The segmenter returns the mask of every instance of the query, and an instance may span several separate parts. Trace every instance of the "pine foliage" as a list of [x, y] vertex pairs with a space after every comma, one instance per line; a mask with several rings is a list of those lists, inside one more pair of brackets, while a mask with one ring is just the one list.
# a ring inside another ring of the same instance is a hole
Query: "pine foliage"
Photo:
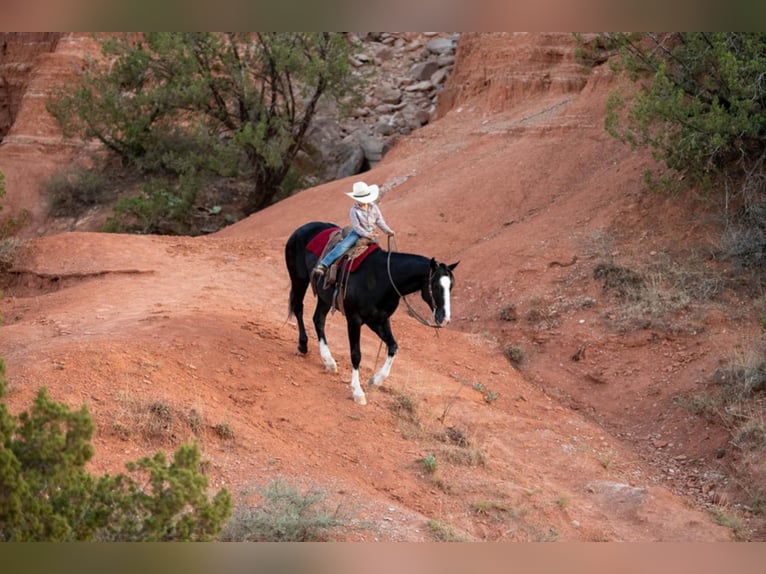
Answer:
[[[5, 402], [0, 402], [0, 541], [192, 541], [213, 539], [231, 513], [232, 503], [227, 490], [220, 490], [211, 500], [207, 494], [208, 481], [201, 471], [200, 453], [197, 445], [185, 445], [178, 449], [169, 465], [163, 453], [127, 465], [128, 473], [95, 477], [86, 470], [86, 465], [95, 453], [90, 441], [95, 428], [86, 406], [75, 411], [52, 399], [42, 387], [30, 409], [17, 416], [11, 414]], [[0, 359], [0, 400], [4, 399], [6, 387], [4, 363]]]

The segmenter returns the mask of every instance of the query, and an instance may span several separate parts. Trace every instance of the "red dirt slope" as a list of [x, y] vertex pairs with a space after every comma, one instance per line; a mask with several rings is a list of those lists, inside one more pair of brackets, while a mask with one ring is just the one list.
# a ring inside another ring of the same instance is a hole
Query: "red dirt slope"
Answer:
[[[283, 258], [283, 244], [292, 230], [309, 219], [345, 221], [352, 178], [306, 190], [213, 236], [193, 239], [64, 232], [28, 242], [15, 269], [20, 278], [1, 302], [0, 354], [8, 365], [11, 405], [26, 407], [39, 387], [46, 384], [54, 397], [75, 406], [87, 403], [98, 424], [94, 471], [117, 471], [125, 461], [199, 437], [215, 489], [226, 485], [237, 497], [277, 477], [325, 489], [356, 526], [338, 536], [350, 540], [432, 541], [436, 521], [464, 540], [515, 541], [545, 540], [716, 541], [732, 539], [731, 531], [715, 524], [695, 498], [674, 494], [663, 470], [650, 463], [640, 444], [661, 439], [672, 450], [658, 415], [644, 399], [665, 365], [703, 369], [712, 359], [710, 343], [661, 340], [655, 345], [606, 332], [598, 319], [604, 308], [599, 284], [592, 279], [597, 239], [611, 232], [614, 221], [646, 224], [640, 173], [646, 161], [613, 142], [603, 131], [603, 106], [611, 79], [602, 68], [584, 76], [573, 63], [573, 43], [569, 35], [466, 34], [439, 119], [400, 142], [364, 179], [387, 189], [380, 203], [388, 221], [398, 233], [398, 248], [459, 263], [451, 326], [435, 333], [398, 310], [392, 322], [401, 350], [383, 390], [371, 390], [364, 408], [352, 402], [344, 319], [337, 314], [328, 320], [328, 336], [340, 373], [324, 373], [313, 338], [308, 357], [296, 356], [297, 328], [286, 320], [288, 285]], [[519, 373], [503, 356], [502, 345], [522, 335], [497, 319], [500, 308], [512, 302], [522, 313], [543, 301], [558, 305], [555, 322], [544, 329], [527, 329], [529, 364]], [[364, 332], [362, 374], [366, 379], [382, 361], [374, 335]], [[587, 359], [572, 367], [571, 354], [584, 344]], [[626, 431], [613, 426], [623, 414], [637, 426]], [[649, 396], [662, 407], [671, 395], [664, 389]], [[660, 234], [635, 239], [647, 252]], [[437, 471], [429, 474], [422, 459], [435, 454]], [[653, 364], [624, 347], [646, 348]], [[586, 383], [599, 369], [605, 384]]]

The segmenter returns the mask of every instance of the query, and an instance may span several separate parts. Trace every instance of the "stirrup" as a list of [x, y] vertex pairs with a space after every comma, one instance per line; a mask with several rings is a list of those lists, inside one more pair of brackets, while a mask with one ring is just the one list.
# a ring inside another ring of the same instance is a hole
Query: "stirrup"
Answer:
[[321, 263], [318, 263], [313, 269], [311, 274], [317, 276], [321, 277], [325, 275], [327, 271], [327, 266]]

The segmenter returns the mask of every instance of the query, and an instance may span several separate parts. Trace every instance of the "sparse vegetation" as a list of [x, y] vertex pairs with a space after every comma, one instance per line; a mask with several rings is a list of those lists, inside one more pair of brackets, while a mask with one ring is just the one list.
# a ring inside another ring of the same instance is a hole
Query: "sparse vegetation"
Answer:
[[272, 542], [305, 542], [330, 540], [333, 532], [348, 526], [348, 520], [341, 515], [338, 507], [331, 509], [325, 505], [326, 494], [320, 489], [308, 489], [302, 492], [295, 486], [282, 479], [277, 479], [268, 484], [266, 488], [260, 490], [261, 503], [253, 507], [238, 507], [221, 533], [220, 540], [227, 541]]
[[599, 463], [605, 470], [609, 470], [612, 466], [614, 462], [615, 458], [615, 453], [610, 450], [605, 450], [603, 451], [597, 451], [597, 458]]
[[519, 346], [515, 345], [509, 345], [504, 348], [504, 354], [506, 358], [513, 365], [517, 367], [521, 366], [524, 362], [526, 358], [526, 354], [523, 348]]
[[54, 174], [44, 185], [44, 191], [50, 201], [50, 213], [55, 216], [75, 216], [94, 206], [104, 204], [112, 198], [112, 192], [109, 188], [101, 172], [96, 170], [77, 165], [72, 165]]
[[470, 444], [465, 432], [458, 428], [451, 426], [447, 427], [441, 432], [435, 435], [436, 439], [442, 442], [453, 444], [460, 447], [468, 447]]
[[224, 440], [229, 441], [234, 440], [235, 434], [231, 426], [227, 423], [220, 423], [213, 425], [213, 430], [217, 436]]
[[[760, 343], [735, 353], [717, 374], [721, 385], [722, 419], [732, 435], [732, 443], [746, 454], [745, 460], [754, 459], [755, 467], [743, 470], [746, 474], [756, 479], [755, 484], [766, 474], [758, 470], [766, 461], [766, 364], [764, 344]], [[766, 486], [761, 482], [761, 488], [749, 488], [758, 496], [766, 496]]]
[[755, 513], [763, 513], [766, 508], [763, 503], [766, 498], [766, 475], [764, 471], [766, 460], [766, 360], [766, 348], [761, 340], [738, 348], [713, 375], [713, 386], [702, 392], [677, 396], [674, 402], [691, 413], [701, 416], [726, 428], [731, 437], [730, 444], [739, 450], [736, 479], [739, 486], [749, 499], [749, 504]]
[[473, 447], [464, 447], [462, 448], [444, 448], [439, 451], [441, 458], [449, 463], [464, 466], [473, 467], [486, 466], [487, 462], [487, 458], [486, 454], [482, 449]]
[[22, 241], [15, 237], [0, 237], [0, 274], [6, 272], [11, 268], [16, 257]]
[[555, 542], [559, 540], [560, 534], [557, 529], [553, 527], [549, 527], [543, 531], [535, 531], [533, 539], [534, 542]]
[[657, 256], [646, 265], [636, 270], [612, 263], [604, 262], [597, 264], [593, 273], [593, 278], [601, 281], [604, 292], [614, 294], [620, 302], [618, 309], [606, 311], [604, 316], [619, 331], [629, 331], [639, 329], [653, 329], [671, 332], [698, 333], [704, 331], [704, 321], [698, 318], [696, 312], [702, 304], [715, 300], [723, 286], [723, 280], [712, 271], [708, 271], [696, 257], [687, 255], [684, 262], [674, 258]]
[[430, 453], [425, 456], [417, 460], [424, 473], [425, 474], [418, 473], [419, 477], [427, 479], [429, 483], [446, 493], [450, 492], [450, 487], [443, 477], [437, 457], [435, 453]]
[[473, 511], [483, 516], [492, 516], [498, 519], [503, 519], [501, 518], [510, 511], [506, 504], [489, 500], [481, 500], [472, 504]]
[[403, 437], [408, 438], [414, 438], [420, 436], [421, 432], [421, 427], [420, 416], [418, 412], [418, 400], [407, 394], [387, 387], [382, 387], [383, 392], [391, 392], [393, 399], [388, 405], [389, 409], [399, 421], [399, 427]]
[[111, 422], [111, 431], [124, 440], [140, 438], [149, 445], [166, 446], [173, 446], [185, 441], [203, 438], [207, 429], [216, 437], [224, 441], [232, 441], [235, 437], [234, 431], [228, 423], [218, 423], [209, 425], [200, 411], [194, 408], [178, 407], [163, 399], [154, 399], [138, 396], [129, 392], [119, 392], [115, 403], [121, 408]]
[[610, 263], [599, 263], [594, 269], [593, 278], [602, 280], [602, 286], [604, 290], [613, 292], [619, 297], [626, 300], [635, 300], [640, 298], [641, 294], [645, 287], [645, 282], [642, 276], [634, 271], [621, 266]]
[[396, 414], [415, 422], [417, 422], [419, 418], [417, 412], [417, 402], [411, 397], [402, 393], [394, 393], [394, 402], [391, 408]]
[[472, 386], [473, 389], [481, 393], [486, 403], [491, 403], [499, 398], [499, 394], [494, 391], [490, 389], [486, 388], [484, 384], [480, 382], [475, 382]]
[[443, 448], [439, 449], [438, 456], [445, 461], [452, 464], [464, 466], [485, 466], [487, 462], [487, 456], [484, 449], [474, 446], [463, 431], [454, 427], [447, 427], [442, 431], [434, 435], [435, 439], [443, 443], [447, 443]]
[[693, 415], [700, 416], [711, 422], [719, 422], [720, 412], [722, 404], [719, 398], [708, 392], [701, 392], [699, 393], [679, 395], [674, 398], [674, 403]]
[[732, 530], [737, 540], [743, 541], [748, 539], [749, 533], [742, 519], [733, 511], [729, 509], [721, 507], [715, 507], [710, 510], [710, 513], [716, 523]]
[[426, 524], [435, 542], [463, 542], [468, 541], [463, 537], [458, 535], [452, 527], [441, 522], [440, 521], [431, 519]]
[[464, 378], [453, 374], [452, 378], [456, 380], [459, 384], [454, 392], [446, 403], [441, 414], [438, 419], [443, 425], [446, 424], [447, 416], [457, 401], [459, 395], [463, 388], [469, 385], [469, 381]]
[[500, 310], [498, 315], [500, 320], [510, 322], [515, 322], [518, 318], [516, 307], [514, 304], [505, 304]]
[[[10, 269], [12, 265], [20, 244], [20, 240], [12, 236], [13, 232], [20, 223], [12, 218], [0, 219], [0, 276]], [[2, 201], [6, 193], [5, 186], [5, 178], [3, 172], [0, 170], [0, 215], [4, 208]], [[3, 292], [0, 292], [1, 297]]]
[[529, 303], [530, 308], [525, 314], [525, 320], [529, 323], [544, 329], [550, 329], [556, 327], [560, 320], [560, 316], [556, 307], [544, 298], [540, 297], [533, 297]]

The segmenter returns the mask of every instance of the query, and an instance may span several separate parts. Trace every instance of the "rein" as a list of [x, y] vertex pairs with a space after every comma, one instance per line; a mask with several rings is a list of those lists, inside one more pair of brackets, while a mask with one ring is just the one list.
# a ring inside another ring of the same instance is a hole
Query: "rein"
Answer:
[[[392, 237], [388, 235], [388, 245], [387, 268], [389, 279], [396, 292], [405, 303], [407, 307], [409, 315], [416, 319], [422, 325], [436, 329], [442, 328], [441, 326], [422, 317], [412, 306], [407, 300], [405, 295], [402, 294], [397, 287], [391, 275], [390, 262], [392, 250], [391, 248], [392, 242]], [[429, 269], [428, 287], [430, 296], [432, 301], [434, 300], [431, 284], [432, 273]]]

